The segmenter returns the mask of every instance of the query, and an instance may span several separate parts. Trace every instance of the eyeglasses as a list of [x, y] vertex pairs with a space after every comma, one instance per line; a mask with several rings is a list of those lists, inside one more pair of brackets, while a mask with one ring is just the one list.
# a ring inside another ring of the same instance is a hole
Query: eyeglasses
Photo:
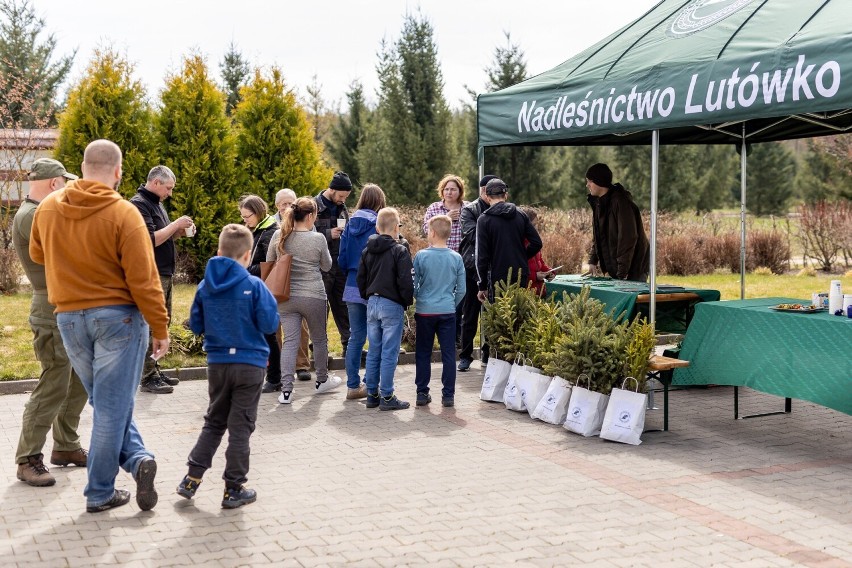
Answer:
[[255, 214], [251, 213], [247, 215], [245, 215], [241, 214], [240, 217], [245, 221], [253, 217], [254, 215]]

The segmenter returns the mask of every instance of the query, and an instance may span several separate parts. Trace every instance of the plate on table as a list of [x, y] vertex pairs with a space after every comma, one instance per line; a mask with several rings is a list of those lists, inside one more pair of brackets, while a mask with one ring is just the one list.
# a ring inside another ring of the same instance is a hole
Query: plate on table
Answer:
[[828, 311], [826, 307], [817, 307], [807, 304], [779, 304], [768, 308], [774, 311], [800, 313], [815, 313]]

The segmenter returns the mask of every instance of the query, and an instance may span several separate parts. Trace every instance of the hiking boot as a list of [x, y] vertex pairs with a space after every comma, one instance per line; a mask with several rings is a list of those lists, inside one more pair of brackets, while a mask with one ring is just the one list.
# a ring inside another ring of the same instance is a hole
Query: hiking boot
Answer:
[[346, 398], [347, 400], [351, 400], [362, 399], [367, 397], [367, 392], [365, 384], [361, 384], [358, 388], [354, 389], [348, 388]]
[[152, 510], [158, 501], [158, 495], [154, 487], [154, 480], [157, 470], [157, 465], [154, 459], [149, 458], [142, 460], [139, 466], [135, 477], [137, 484], [136, 500], [137, 504], [142, 511]]
[[167, 384], [157, 376], [155, 376], [142, 382], [139, 389], [143, 392], [147, 392], [155, 394], [168, 394], [172, 393], [174, 389], [173, 386]]
[[416, 401], [416, 406], [424, 406], [429, 404], [432, 400], [431, 395], [426, 392], [417, 392]]
[[343, 382], [341, 378], [336, 375], [329, 375], [326, 381], [322, 382], [317, 381], [315, 387], [315, 394], [321, 394], [335, 389], [342, 385]]
[[95, 513], [107, 511], [107, 510], [125, 505], [129, 502], [131, 495], [129, 491], [123, 490], [115, 490], [112, 498], [106, 503], [96, 506], [87, 506], [86, 510], [89, 513]]
[[444, 396], [446, 397], [442, 397], [442, 406], [445, 407], [454, 407], [454, 397], [450, 396]]
[[55, 484], [56, 480], [49, 472], [48, 468], [43, 463], [43, 454], [32, 455], [27, 457], [27, 462], [18, 465], [17, 470], [17, 479], [23, 481], [29, 485], [39, 487], [51, 486]]
[[233, 509], [255, 502], [257, 497], [256, 491], [241, 486], [238, 488], [226, 488], [223, 495], [222, 508]]
[[408, 409], [410, 406], [409, 402], [402, 401], [395, 396], [397, 395], [392, 395], [389, 397], [381, 397], [379, 407], [380, 410], [385, 411], [399, 410], [404, 409]]
[[189, 475], [186, 475], [177, 488], [176, 493], [187, 499], [192, 499], [194, 496], [202, 480], [190, 477]]
[[371, 393], [367, 391], [366, 400], [366, 408], [375, 408], [380, 406], [380, 397], [378, 392]]
[[273, 382], [265, 381], [262, 387], [262, 393], [268, 393], [277, 392], [281, 390], [282, 386], [280, 382], [276, 383], [271, 383]]
[[309, 370], [305, 369], [297, 369], [295, 373], [297, 380], [305, 381], [309, 381], [313, 378]]
[[52, 451], [50, 459], [50, 464], [58, 466], [64, 466], [73, 465], [79, 467], [87, 467], [87, 451], [81, 447], [76, 450], [68, 451]]
[[292, 391], [285, 391], [281, 392], [278, 398], [278, 402], [281, 404], [291, 404], [292, 400]]
[[161, 381], [170, 386], [177, 386], [180, 382], [179, 378], [166, 375], [163, 372], [159, 373]]
[[472, 363], [472, 359], [468, 358], [461, 358], [458, 364], [457, 370], [463, 372], [465, 372], [469, 370]]

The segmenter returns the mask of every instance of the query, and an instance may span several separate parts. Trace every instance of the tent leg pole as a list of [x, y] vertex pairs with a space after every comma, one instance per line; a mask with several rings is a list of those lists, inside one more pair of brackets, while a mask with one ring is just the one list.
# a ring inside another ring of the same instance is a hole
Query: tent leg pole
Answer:
[[746, 124], [744, 120], [742, 124], [741, 170], [741, 201], [740, 226], [741, 230], [740, 257], [740, 265], [741, 299], [745, 299], [746, 256], [746, 201], [747, 169]]
[[658, 185], [659, 163], [659, 130], [653, 130], [652, 135], [651, 162], [651, 200], [650, 207], [651, 211], [650, 224], [650, 277], [649, 290], [650, 294], [649, 313], [651, 326], [655, 327], [656, 305], [656, 255], [657, 233], [657, 207]]

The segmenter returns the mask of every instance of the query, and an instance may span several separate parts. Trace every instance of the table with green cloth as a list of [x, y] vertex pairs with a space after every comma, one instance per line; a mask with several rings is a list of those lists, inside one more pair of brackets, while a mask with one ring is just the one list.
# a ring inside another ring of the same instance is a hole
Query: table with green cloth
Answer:
[[[590, 296], [602, 302], [608, 311], [612, 311], [616, 315], [626, 312], [627, 319], [633, 319], [638, 313], [648, 317], [648, 302], [649, 286], [646, 282], [621, 280], [611, 278], [576, 275], [561, 275], [546, 283], [546, 293], [548, 297], [555, 292], [559, 298], [565, 294], [578, 294], [584, 286], [590, 286]], [[720, 300], [720, 292], [716, 290], [697, 289], [658, 284], [656, 288], [657, 299], [655, 319], [655, 326], [658, 331], [682, 333], [686, 330], [691, 320], [695, 305], [701, 302], [716, 301]]]
[[852, 319], [829, 314], [825, 311], [813, 313], [798, 313], [774, 311], [769, 307], [781, 304], [799, 304], [810, 305], [810, 301], [781, 298], [761, 298], [744, 300], [697, 304], [694, 317], [683, 341], [679, 358], [690, 361], [690, 367], [675, 370], [672, 384], [685, 386], [711, 384], [741, 386], [784, 397], [806, 400], [852, 415]]

